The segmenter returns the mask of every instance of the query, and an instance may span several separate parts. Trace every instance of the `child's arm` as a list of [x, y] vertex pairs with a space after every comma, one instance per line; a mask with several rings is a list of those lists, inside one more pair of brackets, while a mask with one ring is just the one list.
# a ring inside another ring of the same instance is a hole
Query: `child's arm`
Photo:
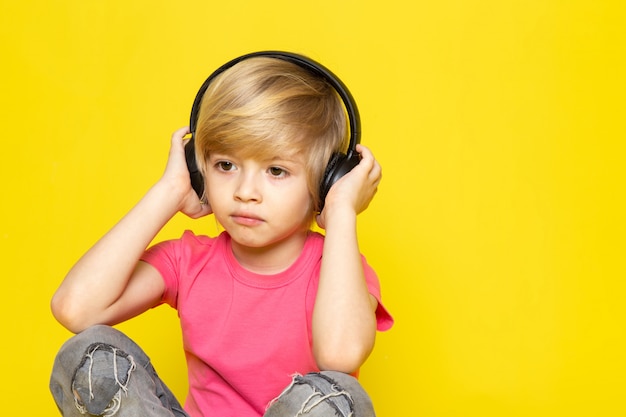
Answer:
[[164, 284], [157, 270], [138, 259], [165, 223], [180, 210], [191, 217], [199, 217], [210, 213], [210, 208], [201, 204], [191, 188], [184, 156], [183, 138], [189, 132], [187, 127], [174, 132], [167, 167], [162, 177], [130, 211], [73, 266], [54, 295], [51, 304], [53, 314], [62, 325], [72, 332], [79, 332], [94, 324], [116, 324], [147, 310], [158, 303], [164, 290]]
[[364, 277], [361, 257], [357, 241], [356, 220], [357, 215], [366, 208], [376, 192], [381, 176], [381, 168], [367, 148], [360, 145], [356, 148], [361, 154], [362, 158], [359, 165], [333, 185], [326, 199], [324, 210], [318, 221], [326, 230], [319, 286], [313, 314], [313, 351], [319, 368], [323, 370], [332, 370], [350, 373], [355, 371], [364, 363], [374, 346], [376, 327], [375, 311], [378, 303], [369, 293]]

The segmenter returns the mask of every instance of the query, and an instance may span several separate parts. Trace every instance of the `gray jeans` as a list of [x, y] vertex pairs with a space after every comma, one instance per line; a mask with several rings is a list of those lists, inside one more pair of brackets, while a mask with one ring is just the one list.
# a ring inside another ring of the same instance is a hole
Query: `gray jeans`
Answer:
[[[68, 340], [61, 348], [55, 360], [50, 383], [50, 389], [61, 414], [66, 417], [91, 416], [144, 417], [189, 417], [173, 394], [159, 378], [148, 357], [138, 345], [120, 331], [108, 326], [98, 325], [90, 328]], [[375, 417], [371, 400], [355, 378], [344, 373], [326, 371], [295, 376], [290, 384], [271, 404], [263, 417], [318, 417], [327, 416], [350, 417]]]

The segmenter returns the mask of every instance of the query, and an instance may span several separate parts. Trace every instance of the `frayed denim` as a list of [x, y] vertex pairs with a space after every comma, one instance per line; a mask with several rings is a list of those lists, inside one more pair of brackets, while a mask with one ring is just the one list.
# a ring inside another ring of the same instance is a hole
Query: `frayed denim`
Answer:
[[370, 398], [355, 378], [345, 373], [329, 371], [303, 375], [295, 375], [291, 383], [278, 398], [271, 402], [269, 407], [263, 417], [324, 417], [328, 416], [337, 417], [376, 417]]
[[[158, 376], [148, 357], [138, 345], [121, 332], [109, 326], [96, 325], [73, 337], [62, 346], [55, 360], [50, 382], [50, 389], [61, 414], [66, 417], [96, 416], [137, 417], [189, 417], [173, 394]], [[325, 371], [303, 375], [294, 375], [291, 384], [275, 399], [269, 405], [263, 417], [376, 417], [369, 397], [355, 378], [344, 373]]]
[[66, 417], [91, 416], [144, 417], [189, 417], [175, 397], [158, 376], [148, 357], [138, 345], [120, 331], [108, 326], [98, 325], [90, 328], [68, 340], [61, 348], [55, 360], [50, 382], [50, 389], [61, 414]]

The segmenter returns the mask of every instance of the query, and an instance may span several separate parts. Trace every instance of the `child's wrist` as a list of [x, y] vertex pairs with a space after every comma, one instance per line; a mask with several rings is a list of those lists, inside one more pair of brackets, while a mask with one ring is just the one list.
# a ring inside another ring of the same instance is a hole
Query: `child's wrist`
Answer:
[[331, 206], [326, 206], [324, 215], [326, 227], [327, 229], [336, 225], [348, 225], [352, 223], [356, 223], [357, 214], [355, 210], [351, 207], [347, 205]]
[[172, 211], [176, 212], [181, 204], [185, 196], [183, 188], [177, 183], [166, 178], [162, 178], [154, 184], [149, 193], [153, 195], [155, 202], [165, 208], [171, 206]]

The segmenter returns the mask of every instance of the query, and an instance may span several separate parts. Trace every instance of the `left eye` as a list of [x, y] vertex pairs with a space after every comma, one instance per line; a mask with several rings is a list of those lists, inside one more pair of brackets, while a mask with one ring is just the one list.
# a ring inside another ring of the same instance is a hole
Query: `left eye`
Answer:
[[285, 172], [282, 168], [276, 167], [272, 167], [267, 171], [273, 176], [281, 176], [285, 174]]

